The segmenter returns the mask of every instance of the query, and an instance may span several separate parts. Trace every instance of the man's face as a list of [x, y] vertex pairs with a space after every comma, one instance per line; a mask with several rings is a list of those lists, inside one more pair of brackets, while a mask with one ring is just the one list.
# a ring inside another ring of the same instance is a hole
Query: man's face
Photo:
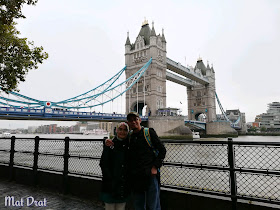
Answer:
[[142, 119], [134, 115], [130, 115], [128, 119], [128, 124], [131, 130], [137, 130], [135, 131], [141, 130], [141, 124], [140, 126], [141, 120]]

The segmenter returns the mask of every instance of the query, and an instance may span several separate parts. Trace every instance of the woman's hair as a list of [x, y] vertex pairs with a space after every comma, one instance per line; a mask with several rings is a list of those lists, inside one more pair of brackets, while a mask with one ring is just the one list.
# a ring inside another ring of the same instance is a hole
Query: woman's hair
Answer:
[[127, 130], [128, 131], [129, 131], [129, 127], [127, 123], [123, 122], [119, 123], [117, 126], [117, 131], [119, 128], [120, 127], [123, 125], [126, 126]]

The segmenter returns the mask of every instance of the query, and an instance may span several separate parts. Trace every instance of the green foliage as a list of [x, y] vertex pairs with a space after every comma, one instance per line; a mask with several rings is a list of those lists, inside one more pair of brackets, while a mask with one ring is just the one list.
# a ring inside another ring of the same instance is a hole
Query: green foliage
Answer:
[[256, 127], [252, 127], [248, 129], [248, 132], [256, 132], [257, 130], [257, 128]]
[[20, 38], [17, 36], [21, 33], [16, 29], [14, 19], [19, 18], [25, 18], [21, 10], [23, 4], [34, 5], [37, 3], [37, 0], [0, 0], [0, 85], [2, 90], [6, 92], [13, 90], [17, 90], [17, 84], [21, 81], [25, 81], [25, 76], [29, 70], [38, 68], [38, 64], [42, 64], [43, 60], [48, 58], [48, 54], [45, 52], [43, 52], [43, 47], [35, 47], [33, 42], [28, 41], [26, 38]]
[[263, 126], [260, 128], [261, 132], [266, 132], [267, 130], [267, 128]]

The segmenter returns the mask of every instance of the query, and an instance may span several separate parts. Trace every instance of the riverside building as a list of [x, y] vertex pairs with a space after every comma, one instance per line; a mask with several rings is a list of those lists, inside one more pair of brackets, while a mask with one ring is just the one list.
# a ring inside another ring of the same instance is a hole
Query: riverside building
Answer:
[[265, 113], [261, 114], [260, 126], [263, 127], [267, 128], [268, 130], [275, 131], [280, 131], [280, 102], [273, 102], [268, 104], [268, 108], [267, 113]]

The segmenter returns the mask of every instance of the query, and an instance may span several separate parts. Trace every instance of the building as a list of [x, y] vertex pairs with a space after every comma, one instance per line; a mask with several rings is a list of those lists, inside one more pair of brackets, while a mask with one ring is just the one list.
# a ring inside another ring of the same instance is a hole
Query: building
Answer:
[[263, 127], [264, 127], [268, 130], [275, 131], [280, 131], [280, 102], [273, 102], [268, 104], [268, 108], [267, 113], [265, 113], [261, 114], [260, 126]]
[[100, 122], [99, 126], [100, 128], [101, 129], [110, 133], [112, 130], [112, 122]]

